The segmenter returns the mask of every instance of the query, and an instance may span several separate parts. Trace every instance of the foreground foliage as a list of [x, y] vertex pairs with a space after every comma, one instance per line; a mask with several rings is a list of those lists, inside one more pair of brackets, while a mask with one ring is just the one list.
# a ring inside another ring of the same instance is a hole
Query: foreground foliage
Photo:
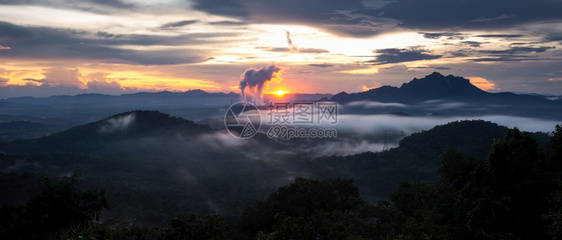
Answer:
[[93, 188], [83, 191], [76, 189], [75, 185], [80, 175], [76, 174], [70, 177], [58, 179], [45, 177], [42, 186], [42, 192], [34, 197], [24, 206], [18, 205], [5, 205], [0, 208], [0, 234], [8, 239], [40, 239], [58, 230], [70, 227], [74, 225], [88, 225], [92, 224], [99, 219], [103, 209], [109, 209], [109, 205], [105, 196], [104, 190]]
[[334, 178], [319, 180], [296, 178], [294, 182], [277, 190], [267, 198], [246, 209], [236, 225], [229, 225], [218, 214], [211, 214], [204, 217], [193, 215], [181, 215], [170, 220], [167, 226], [158, 228], [145, 226], [101, 224], [97, 222], [103, 209], [109, 209], [103, 190], [93, 189], [81, 191], [76, 188], [77, 175], [59, 180], [45, 179], [41, 193], [22, 206], [16, 205], [3, 206], [0, 210], [0, 238], [5, 239], [561, 239], [562, 233], [562, 127], [557, 125], [546, 147], [541, 147], [530, 133], [522, 132], [515, 128], [507, 131], [503, 139], [496, 139], [486, 160], [478, 160], [464, 155], [453, 149], [448, 149], [442, 153], [438, 182], [402, 182], [387, 201], [379, 201], [375, 206], [361, 199], [358, 188], [354, 186], [353, 181]]

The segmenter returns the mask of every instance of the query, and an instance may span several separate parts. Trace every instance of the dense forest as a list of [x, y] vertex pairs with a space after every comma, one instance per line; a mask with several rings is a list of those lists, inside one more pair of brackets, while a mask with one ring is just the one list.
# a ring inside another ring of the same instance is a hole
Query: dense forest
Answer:
[[[440, 154], [436, 179], [400, 182], [388, 199], [375, 202], [363, 200], [360, 190], [352, 179], [330, 178], [319, 180], [299, 177], [244, 210], [236, 221], [225, 220], [221, 215], [210, 211], [206, 215], [186, 212], [179, 212], [164, 225], [153, 227], [136, 224], [125, 224], [99, 220], [103, 212], [111, 212], [111, 204], [103, 189], [79, 186], [81, 182], [78, 173], [68, 177], [28, 176], [28, 181], [36, 180], [39, 193], [26, 202], [1, 206], [0, 215], [2, 239], [559, 239], [562, 234], [562, 151], [562, 127], [557, 125], [555, 130], [542, 145], [535, 135], [515, 129], [508, 129], [503, 138], [494, 140], [486, 159], [479, 159], [448, 147]], [[2, 173], [3, 179], [31, 173]]]

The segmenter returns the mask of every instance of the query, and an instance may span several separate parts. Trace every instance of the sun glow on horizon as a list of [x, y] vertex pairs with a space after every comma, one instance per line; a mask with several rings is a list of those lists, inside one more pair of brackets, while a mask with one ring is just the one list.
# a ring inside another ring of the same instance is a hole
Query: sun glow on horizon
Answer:
[[285, 96], [285, 95], [290, 93], [289, 91], [280, 89], [275, 91], [269, 92], [268, 92], [265, 94], [273, 95], [277, 97], [281, 97], [280, 98]]

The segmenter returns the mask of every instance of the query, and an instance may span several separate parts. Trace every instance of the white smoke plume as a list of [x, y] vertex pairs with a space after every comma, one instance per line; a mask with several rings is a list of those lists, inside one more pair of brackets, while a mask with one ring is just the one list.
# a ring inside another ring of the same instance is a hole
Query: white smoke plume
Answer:
[[242, 100], [246, 101], [250, 101], [255, 104], [263, 105], [263, 89], [267, 82], [273, 79], [281, 80], [280, 76], [282, 68], [274, 65], [266, 66], [259, 69], [251, 68], [247, 70], [241, 75], [241, 79], [239, 83], [240, 91], [241, 89]]

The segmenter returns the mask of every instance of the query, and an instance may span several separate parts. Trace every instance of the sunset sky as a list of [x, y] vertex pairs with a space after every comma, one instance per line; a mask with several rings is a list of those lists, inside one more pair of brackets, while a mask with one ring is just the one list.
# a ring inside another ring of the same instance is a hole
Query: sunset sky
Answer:
[[282, 68], [281, 78], [271, 82], [265, 92], [283, 90], [295, 93], [320, 93], [357, 92], [384, 85], [399, 86], [415, 77], [420, 78], [435, 71], [470, 78], [473, 84], [490, 91], [532, 92], [546, 94], [562, 94], [562, 0], [473, 0], [469, 1], [449, 0], [321, 0], [162, 0], [158, 1], [124, 0], [0, 0], [0, 98], [20, 96], [41, 96], [88, 93], [118, 94], [141, 91], [182, 91], [197, 89], [213, 92], [239, 92], [240, 77], [247, 69], [273, 65]]

